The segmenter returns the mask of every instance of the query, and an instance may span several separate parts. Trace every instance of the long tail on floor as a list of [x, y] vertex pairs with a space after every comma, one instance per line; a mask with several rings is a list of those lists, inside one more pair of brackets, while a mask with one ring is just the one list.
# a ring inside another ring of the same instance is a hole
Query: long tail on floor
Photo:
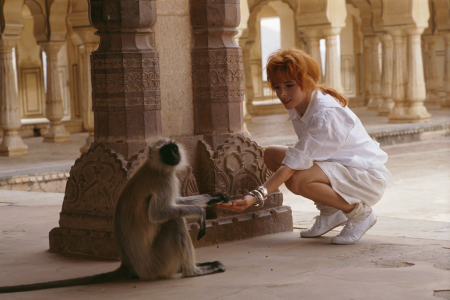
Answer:
[[110, 272], [96, 275], [77, 278], [63, 280], [53, 281], [41, 283], [31, 284], [12, 286], [0, 287], [0, 293], [9, 293], [30, 291], [37, 290], [65, 287], [75, 286], [86, 285], [109, 282], [131, 279], [135, 278], [134, 276], [130, 276], [121, 268], [117, 269], [117, 270]]

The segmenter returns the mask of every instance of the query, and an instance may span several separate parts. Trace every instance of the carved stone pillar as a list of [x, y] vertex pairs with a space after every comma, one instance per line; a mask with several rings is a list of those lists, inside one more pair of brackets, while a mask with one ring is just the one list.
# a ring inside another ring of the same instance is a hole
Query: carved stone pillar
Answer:
[[340, 57], [338, 56], [337, 41], [337, 37], [341, 31], [341, 27], [336, 27], [332, 28], [328, 28], [323, 31], [325, 35], [326, 45], [325, 73], [325, 77], [324, 82], [337, 91], [342, 93], [343, 91], [341, 80]]
[[424, 102], [426, 98], [426, 91], [423, 68], [423, 63], [421, 49], [421, 34], [425, 28], [416, 27], [408, 30], [408, 80], [406, 92], [407, 100], [407, 110], [406, 119], [412, 121], [419, 121], [417, 122], [427, 121], [431, 117], [424, 105]]
[[40, 43], [42, 50], [46, 53], [47, 67], [47, 80], [46, 103], [46, 110], [45, 108], [46, 117], [50, 122], [47, 129], [43, 135], [44, 139], [44, 142], [65, 142], [70, 140], [70, 135], [66, 130], [61, 120], [64, 116], [64, 112], [61, 87], [59, 79], [57, 55], [63, 44], [62, 42], [46, 42], [44, 43]]
[[378, 110], [378, 115], [383, 116], [387, 116], [393, 108], [395, 104], [392, 98], [393, 72], [393, 43], [392, 38], [389, 34], [385, 34], [381, 36], [382, 48], [382, 64], [381, 87], [381, 91], [382, 103]]
[[235, 28], [240, 24], [239, 0], [228, 1], [224, 0], [215, 1], [203, 0], [190, 0], [190, 13], [194, 36], [194, 46], [192, 52], [193, 85], [194, 101], [194, 129], [196, 134], [216, 134], [240, 132], [243, 128], [243, 101], [244, 97], [243, 82], [242, 52], [236, 43], [234, 37], [239, 31]]
[[21, 117], [15, 79], [14, 78], [12, 50], [16, 42], [15, 40], [10, 40], [0, 39], [0, 104], [0, 124], [3, 131], [3, 137], [0, 146], [0, 156], [9, 156], [24, 155], [28, 153], [27, 151], [28, 147], [23, 141], [18, 132], [21, 126]]
[[137, 155], [145, 149], [150, 139], [161, 133], [159, 78], [159, 54], [154, 48], [154, 36], [151, 27], [156, 23], [156, 1], [102, 0], [89, 0], [90, 23], [98, 29], [97, 34], [100, 38], [99, 48], [91, 54], [91, 68], [95, 130], [94, 141], [88, 151], [82, 154], [72, 167], [70, 179], [67, 184], [58, 228], [54, 228], [50, 233], [50, 250], [55, 251], [64, 251], [111, 257], [118, 257], [112, 237], [113, 214], [116, 201], [122, 187], [135, 171], [140, 162]]
[[364, 60], [364, 85], [365, 89], [364, 100], [364, 105], [368, 104], [372, 96], [371, 91], [371, 46], [368, 37], [364, 37], [364, 48], [363, 52]]
[[391, 34], [393, 38], [393, 47], [394, 51], [393, 58], [393, 90], [392, 97], [395, 104], [391, 112], [388, 116], [388, 118], [394, 120], [404, 115], [405, 111], [405, 82], [404, 71], [403, 58], [406, 54], [405, 47], [405, 40], [403, 34], [401, 30], [392, 30]]
[[440, 104], [441, 101], [438, 93], [439, 83], [439, 77], [437, 73], [436, 54], [436, 48], [437, 36], [433, 35], [423, 37], [425, 44], [424, 46], [425, 50], [425, 58], [426, 70], [425, 74], [426, 86], [426, 102], [432, 104]]
[[[399, 48], [403, 42], [402, 34], [402, 30], [392, 30], [394, 42], [394, 97], [395, 105], [389, 117], [390, 122], [400, 123], [415, 122], [421, 122], [428, 121], [430, 115], [423, 104], [426, 97], [426, 93], [423, 69], [420, 34], [424, 31], [422, 27], [407, 29], [408, 39], [408, 51], [399, 51], [395, 48]], [[407, 53], [407, 71], [408, 77], [406, 87], [406, 99], [400, 101], [402, 94], [400, 86], [403, 81], [399, 81], [400, 71], [403, 68], [397, 68], [395, 64], [398, 64]]]
[[379, 62], [379, 45], [380, 41], [377, 35], [369, 38], [371, 48], [370, 61], [371, 65], [370, 69], [371, 73], [371, 92], [372, 96], [368, 104], [367, 103], [367, 108], [371, 110], [378, 110], [382, 103], [381, 92], [381, 78]]
[[441, 101], [441, 106], [444, 108], [450, 108], [450, 32], [445, 32], [443, 35], [445, 42], [445, 57], [444, 76], [444, 80], [443, 84], [446, 95], [442, 102]]
[[80, 152], [82, 153], [86, 152], [94, 141], [94, 113], [92, 109], [92, 93], [91, 74], [91, 70], [90, 57], [92, 52], [98, 48], [98, 44], [94, 43], [84, 43], [84, 53], [82, 54], [83, 62], [82, 60], [83, 68], [82, 66], [83, 77], [83, 88], [82, 109], [81, 113], [85, 130], [87, 130], [89, 135], [86, 140], [86, 144], [80, 148]]
[[319, 64], [320, 72], [320, 76], [319, 83], [323, 82], [323, 77], [322, 66], [320, 48], [320, 40], [319, 36], [315, 33], [316, 32], [312, 30], [310, 31], [305, 31], [306, 40], [308, 47], [308, 52], [311, 57]]

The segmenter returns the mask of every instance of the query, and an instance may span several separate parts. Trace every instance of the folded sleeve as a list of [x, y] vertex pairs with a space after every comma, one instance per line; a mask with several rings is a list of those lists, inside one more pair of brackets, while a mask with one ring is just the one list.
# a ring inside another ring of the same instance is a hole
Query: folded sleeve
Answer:
[[310, 118], [304, 131], [299, 136], [299, 140], [294, 147], [289, 147], [286, 152], [286, 155], [282, 163], [292, 169], [298, 170], [302, 170], [311, 168], [314, 161], [323, 161], [331, 158], [344, 144], [350, 132], [355, 125], [354, 121], [348, 113], [342, 108], [329, 108], [321, 110], [315, 114]]

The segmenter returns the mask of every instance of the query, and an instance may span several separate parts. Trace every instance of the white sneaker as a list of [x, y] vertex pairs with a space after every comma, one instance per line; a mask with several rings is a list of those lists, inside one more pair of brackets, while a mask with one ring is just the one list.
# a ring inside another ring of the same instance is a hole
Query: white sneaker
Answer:
[[375, 224], [377, 220], [377, 216], [375, 214], [372, 210], [368, 217], [364, 220], [359, 222], [355, 222], [349, 219], [340, 234], [336, 236], [331, 239], [331, 243], [336, 244], [353, 244], [359, 241], [359, 240], [364, 234], [368, 230]]
[[304, 230], [300, 232], [300, 237], [311, 238], [318, 237], [345, 223], [347, 220], [347, 218], [341, 210], [340, 210], [329, 216], [325, 216], [321, 215], [315, 217], [315, 222], [313, 226], [309, 229]]

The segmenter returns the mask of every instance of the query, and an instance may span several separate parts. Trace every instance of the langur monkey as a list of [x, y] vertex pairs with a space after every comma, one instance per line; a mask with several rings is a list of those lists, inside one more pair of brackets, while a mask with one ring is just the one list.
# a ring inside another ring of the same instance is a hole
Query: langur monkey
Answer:
[[179, 181], [175, 173], [187, 165], [183, 148], [171, 139], [161, 139], [149, 148], [148, 158], [127, 183], [123, 189], [116, 204], [114, 219], [114, 239], [121, 258], [121, 266], [115, 271], [92, 276], [51, 282], [5, 287], [0, 287], [0, 293], [16, 292], [61, 287], [92, 284], [131, 279], [152, 280], [167, 278], [181, 270], [182, 276], [188, 277], [205, 275], [225, 271], [225, 267], [218, 261], [196, 264], [194, 250], [184, 218], [190, 216], [198, 217], [200, 228], [197, 239], [200, 239], [205, 233], [205, 222], [206, 214], [203, 207], [211, 204], [228, 201], [228, 197], [222, 194], [179, 197]]

